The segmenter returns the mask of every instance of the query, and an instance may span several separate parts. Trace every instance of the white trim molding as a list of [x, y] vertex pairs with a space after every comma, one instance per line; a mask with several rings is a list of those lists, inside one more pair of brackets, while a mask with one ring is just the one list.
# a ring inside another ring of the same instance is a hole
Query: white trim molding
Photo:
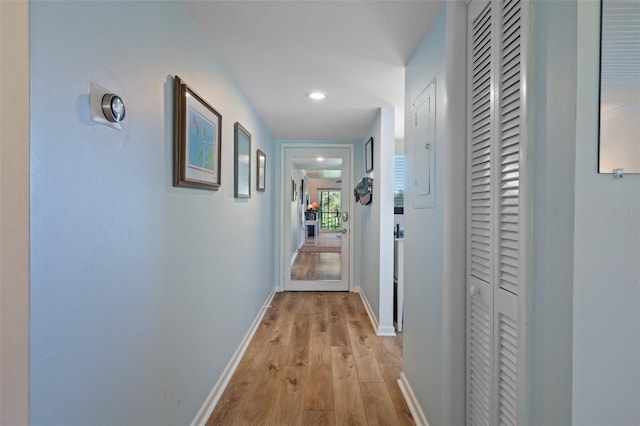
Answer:
[[[346, 188], [352, 188], [355, 184], [355, 145], [359, 141], [290, 141], [280, 143], [280, 154], [274, 163], [277, 170], [275, 186], [280, 189], [280, 194], [276, 194], [277, 199], [274, 229], [278, 235], [279, 251], [280, 258], [276, 260], [276, 282], [283, 291], [292, 289], [286, 289], [285, 281], [286, 273], [286, 259], [291, 257], [287, 250], [288, 232], [284, 218], [286, 214], [283, 210], [290, 198], [289, 177], [285, 175], [287, 170], [285, 158], [287, 149], [297, 148], [304, 149], [345, 149], [349, 151], [349, 171], [348, 176], [343, 176]], [[348, 272], [349, 291], [353, 291], [354, 273], [354, 236], [356, 231], [354, 226], [351, 230], [351, 235], [349, 243], [349, 262], [351, 266]], [[355, 197], [348, 197], [350, 212], [355, 212]]]
[[406, 377], [403, 371], [397, 381], [400, 388], [402, 394], [408, 406], [414, 420], [417, 426], [430, 426], [423, 411]]
[[192, 426], [204, 426], [208, 420], [216, 406], [240, 362], [259, 326], [267, 310], [270, 306], [276, 291], [272, 290], [257, 315], [246, 334], [216, 383], [202, 406], [191, 423]]
[[361, 287], [353, 287], [353, 291], [359, 294], [370, 320], [373, 328], [378, 336], [396, 336], [395, 330], [393, 326], [381, 326], [365, 294], [361, 289]]

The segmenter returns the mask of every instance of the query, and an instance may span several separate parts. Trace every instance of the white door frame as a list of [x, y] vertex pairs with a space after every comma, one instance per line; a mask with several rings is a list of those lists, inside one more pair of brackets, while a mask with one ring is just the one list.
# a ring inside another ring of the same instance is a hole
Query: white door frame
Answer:
[[[343, 188], [353, 188], [354, 184], [354, 148], [353, 144], [320, 143], [300, 143], [293, 142], [289, 143], [282, 143], [280, 147], [280, 184], [281, 190], [279, 200], [279, 208], [275, 210], [281, 213], [275, 217], [276, 223], [275, 229], [280, 229], [280, 244], [279, 285], [280, 291], [284, 291], [285, 287], [286, 271], [286, 266], [285, 262], [289, 262], [289, 255], [286, 251], [287, 246], [286, 241], [288, 224], [283, 222], [285, 215], [283, 210], [290, 201], [290, 190], [289, 179], [286, 175], [287, 169], [285, 159], [285, 153], [287, 148], [340, 148], [349, 150], [350, 155], [348, 176], [343, 176]], [[348, 291], [354, 291], [354, 241], [356, 225], [353, 222], [355, 207], [355, 202], [353, 197], [346, 197], [349, 201], [350, 221], [351, 221], [349, 242], [348, 247], [349, 252]]]

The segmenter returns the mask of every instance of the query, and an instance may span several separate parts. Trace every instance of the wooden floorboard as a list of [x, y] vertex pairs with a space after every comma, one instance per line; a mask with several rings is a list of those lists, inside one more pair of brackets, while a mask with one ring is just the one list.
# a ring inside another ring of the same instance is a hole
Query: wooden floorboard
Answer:
[[218, 403], [214, 412], [207, 422], [205, 426], [220, 425], [225, 425], [232, 424], [236, 419], [240, 417], [246, 401], [248, 393], [248, 389], [251, 385], [251, 383], [230, 383], [226, 389]]
[[341, 425], [366, 425], [367, 421], [364, 406], [357, 374], [352, 352], [348, 347], [332, 347], [332, 365], [334, 392], [334, 400], [336, 424]]
[[241, 413], [241, 417], [233, 424], [248, 425], [265, 425], [270, 424], [272, 411], [275, 404], [275, 398], [279, 395], [280, 378], [281, 374], [285, 367], [288, 351], [286, 347], [276, 345], [272, 345], [269, 349], [262, 352], [258, 355], [254, 361], [254, 367], [258, 371], [257, 378], [248, 389], [247, 396], [247, 400]]
[[342, 258], [340, 253], [326, 252], [310, 252], [300, 251], [291, 267], [291, 280], [295, 281], [300, 280], [340, 280], [342, 273]]
[[228, 385], [208, 421], [207, 425], [376, 425], [415, 425], [397, 382], [402, 370], [402, 337], [381, 337], [376, 335], [358, 294], [339, 292], [288, 292], [276, 294]]
[[310, 411], [308, 410], [304, 412], [302, 426], [335, 426], [335, 416], [333, 412], [323, 411]]
[[298, 425], [302, 423], [304, 411], [303, 409], [304, 395], [307, 384], [307, 367], [300, 367], [288, 366], [283, 369], [281, 376], [277, 399], [273, 408], [271, 419], [271, 425], [277, 426], [284, 425]]
[[367, 327], [371, 324], [363, 324], [359, 321], [348, 321], [347, 326], [349, 333], [354, 356], [354, 362], [357, 368], [358, 376], [360, 382], [383, 382], [384, 380], [374, 352], [372, 334], [367, 331]]
[[405, 401], [398, 384], [398, 380], [402, 371], [402, 365], [397, 363], [391, 364], [380, 364], [383, 376], [388, 390], [401, 425], [406, 426], [414, 426], [415, 424], [406, 401]]
[[391, 426], [396, 426], [400, 424], [389, 393], [385, 383], [368, 382], [360, 384], [361, 392], [367, 417], [367, 421], [369, 425]]

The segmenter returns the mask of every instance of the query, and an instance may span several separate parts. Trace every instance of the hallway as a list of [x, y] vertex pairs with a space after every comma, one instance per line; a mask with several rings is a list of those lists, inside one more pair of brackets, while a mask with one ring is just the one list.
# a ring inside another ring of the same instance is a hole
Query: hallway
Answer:
[[402, 369], [402, 334], [395, 337], [379, 337], [375, 335], [359, 295], [355, 293], [287, 292], [276, 294], [236, 371], [206, 425], [283, 425], [316, 425], [355, 424], [415, 425], [397, 383]]

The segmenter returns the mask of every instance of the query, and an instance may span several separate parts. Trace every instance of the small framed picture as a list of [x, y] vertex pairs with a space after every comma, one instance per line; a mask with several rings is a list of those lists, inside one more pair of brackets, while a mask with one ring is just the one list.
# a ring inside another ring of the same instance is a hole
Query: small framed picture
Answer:
[[234, 157], [235, 163], [234, 194], [235, 198], [250, 198], [251, 194], [250, 186], [251, 182], [250, 176], [251, 174], [251, 135], [238, 121], [234, 125], [234, 136], [235, 142]]
[[365, 147], [365, 172], [367, 173], [372, 171], [374, 167], [374, 148], [373, 146], [374, 142], [373, 137], [370, 137], [368, 141], [366, 142]]
[[222, 117], [218, 112], [177, 76], [174, 77], [174, 161], [173, 182], [174, 186], [213, 190], [218, 190], [220, 183], [221, 153], [221, 135]]
[[259, 192], [265, 192], [266, 182], [266, 156], [264, 152], [259, 149], [257, 151], [257, 162], [256, 185], [256, 190]]
[[296, 183], [292, 178], [291, 183], [291, 200], [292, 202], [296, 200], [296, 193], [297, 187]]

